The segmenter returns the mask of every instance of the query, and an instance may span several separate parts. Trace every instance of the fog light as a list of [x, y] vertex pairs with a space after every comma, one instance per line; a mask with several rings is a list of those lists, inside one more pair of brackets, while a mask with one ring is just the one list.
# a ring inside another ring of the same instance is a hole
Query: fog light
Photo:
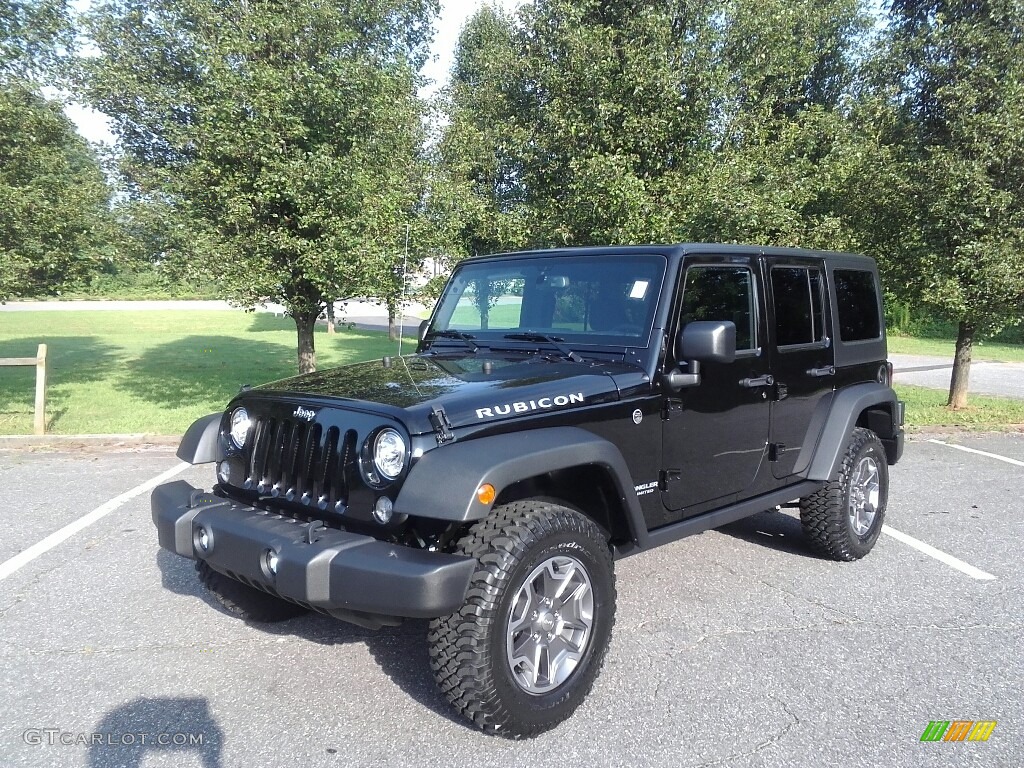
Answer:
[[196, 531], [195, 538], [195, 542], [198, 548], [204, 553], [209, 553], [212, 547], [212, 536], [208, 530], [204, 526], [199, 526]]
[[279, 556], [277, 552], [273, 550], [266, 550], [264, 554], [264, 561], [265, 571], [271, 576], [276, 576], [279, 560]]
[[226, 460], [220, 462], [217, 467], [217, 476], [221, 483], [226, 484], [230, 484], [231, 470], [229, 462]]
[[391, 499], [385, 495], [377, 499], [373, 512], [374, 518], [381, 524], [385, 524], [389, 522], [393, 514], [393, 503]]

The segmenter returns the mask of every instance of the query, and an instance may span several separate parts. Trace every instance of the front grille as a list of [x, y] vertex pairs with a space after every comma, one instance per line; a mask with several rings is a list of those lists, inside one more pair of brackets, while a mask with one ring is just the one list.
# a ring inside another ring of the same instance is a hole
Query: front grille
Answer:
[[322, 425], [305, 421], [258, 416], [254, 418], [251, 444], [244, 487], [262, 494], [314, 507], [320, 510], [342, 511], [348, 502], [347, 470], [355, 457], [356, 432], [352, 430], [343, 431], [334, 426], [324, 429]]

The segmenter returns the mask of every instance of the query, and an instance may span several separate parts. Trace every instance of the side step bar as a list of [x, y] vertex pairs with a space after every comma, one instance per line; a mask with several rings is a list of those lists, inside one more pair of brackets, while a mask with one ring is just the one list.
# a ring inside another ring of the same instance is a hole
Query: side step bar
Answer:
[[661, 527], [651, 531], [642, 532], [636, 542], [628, 542], [616, 546], [614, 552], [616, 559], [624, 557], [734, 522], [741, 519], [812, 494], [821, 488], [823, 483], [819, 481], [805, 481], [800, 483], [729, 506]]

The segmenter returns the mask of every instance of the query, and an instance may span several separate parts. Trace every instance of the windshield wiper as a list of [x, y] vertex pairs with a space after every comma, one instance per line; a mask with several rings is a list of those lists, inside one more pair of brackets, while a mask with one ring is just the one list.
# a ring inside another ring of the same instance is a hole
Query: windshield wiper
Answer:
[[545, 342], [553, 346], [564, 356], [574, 362], [583, 362], [583, 358], [578, 354], [562, 343], [564, 340], [560, 338], [537, 332], [528, 331], [521, 333], [504, 334], [505, 339], [526, 341], [531, 342]]
[[445, 338], [456, 339], [464, 342], [474, 353], [478, 352], [478, 347], [473, 341], [475, 337], [470, 334], [464, 333], [459, 331], [446, 329], [447, 330], [436, 330], [428, 332], [424, 337], [424, 341], [429, 341], [435, 338]]

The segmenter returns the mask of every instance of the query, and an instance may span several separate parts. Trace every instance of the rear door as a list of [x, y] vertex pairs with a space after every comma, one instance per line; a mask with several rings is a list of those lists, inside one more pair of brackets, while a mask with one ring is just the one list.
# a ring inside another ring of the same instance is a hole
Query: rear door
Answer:
[[783, 479], [805, 468], [795, 466], [801, 447], [816, 444], [824, 424], [824, 417], [832, 398], [835, 378], [834, 351], [830, 335], [830, 321], [823, 259], [770, 256], [767, 260], [770, 304], [769, 320], [775, 381], [775, 389], [771, 409], [771, 431], [769, 451], [774, 477]]

